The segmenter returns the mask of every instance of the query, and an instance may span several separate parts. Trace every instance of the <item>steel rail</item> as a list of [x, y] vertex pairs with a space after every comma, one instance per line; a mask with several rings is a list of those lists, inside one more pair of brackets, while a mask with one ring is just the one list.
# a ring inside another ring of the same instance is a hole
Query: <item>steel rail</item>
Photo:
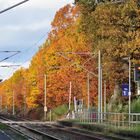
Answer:
[[[86, 139], [87, 138], [89, 140], [113, 140], [111, 139], [116, 140], [123, 140], [125, 139], [120, 137], [114, 136], [106, 136], [103, 134], [99, 134], [94, 132], [90, 132], [76, 128], [69, 127], [56, 124], [43, 125], [45, 124], [38, 126], [40, 125], [34, 125], [30, 124], [29, 126], [25, 125], [22, 125], [15, 122], [16, 123], [14, 123], [10, 125], [6, 125], [8, 126], [14, 131], [15, 131], [25, 136], [26, 137], [28, 137], [34, 140], [40, 140], [37, 137], [38, 136], [42, 136], [43, 138], [47, 138], [53, 140], [61, 140], [63, 139], [58, 136], [54, 136], [53, 134], [46, 133], [46, 130], [42, 131], [42, 127], [44, 130], [45, 126], [47, 131], [48, 129], [48, 125], [51, 128], [53, 128], [54, 133], [58, 133], [57, 131], [59, 130], [60, 133], [60, 131], [66, 136], [70, 134], [74, 136], [78, 136], [79, 138], [81, 137]], [[13, 121], [4, 117], [2, 117], [3, 121], [4, 120], [10, 121], [8, 122]], [[26, 129], [31, 135], [27, 134], [25, 131]], [[32, 135], [33, 133], [35, 135]], [[57, 130], [56, 132], [54, 131]], [[23, 129], [24, 131], [22, 131]], [[0, 117], [1, 118], [1, 115]], [[35, 136], [36, 135], [36, 138]]]
[[76, 128], [69, 127], [61, 125], [56, 125], [52, 124], [51, 126], [55, 127], [59, 130], [64, 131], [64, 133], [67, 133], [76, 135], [81, 137], [81, 136], [89, 139], [96, 140], [124, 140], [124, 138], [121, 138], [117, 136], [112, 136], [108, 135], [110, 136], [105, 136], [104, 134], [100, 134], [95, 132], [91, 132], [84, 130]]
[[[26, 137], [31, 138], [33, 140], [40, 140], [37, 138], [27, 134], [23, 131], [22, 132], [23, 128], [25, 131], [25, 129], [32, 133], [37, 134], [35, 135], [39, 135], [48, 139], [53, 140], [62, 140], [56, 137], [42, 132], [37, 130], [30, 127], [25, 126], [17, 123], [17, 125], [16, 122], [12, 124], [13, 120], [8, 119], [2, 116], [0, 116], [0, 119], [6, 121], [10, 122], [8, 123], [10, 124], [5, 123], [7, 124], [3, 123], [6, 125], [12, 130], [21, 134], [25, 136]], [[14, 126], [16, 125], [16, 127]]]

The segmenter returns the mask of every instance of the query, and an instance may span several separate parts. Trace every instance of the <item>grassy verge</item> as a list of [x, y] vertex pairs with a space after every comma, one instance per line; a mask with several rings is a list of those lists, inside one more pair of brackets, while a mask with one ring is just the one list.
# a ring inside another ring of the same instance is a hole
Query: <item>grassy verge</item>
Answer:
[[78, 122], [77, 120], [63, 120], [65, 121], [61, 121], [57, 122], [61, 125], [64, 125], [65, 126], [77, 128], [91, 132], [94, 132], [105, 135], [106, 136], [113, 136], [124, 137], [126, 139], [136, 140], [140, 139], [140, 127], [136, 127], [135, 129], [131, 129], [127, 128], [123, 129], [115, 127], [113, 127], [101, 124], [89, 123]]
[[5, 130], [10, 128], [6, 125], [1, 123], [0, 123], [0, 130]]
[[0, 130], [5, 130], [9, 128], [7, 125], [0, 123]]
[[68, 106], [64, 104], [64, 105], [59, 106], [55, 108], [52, 110], [51, 111], [51, 115], [49, 111], [47, 115], [47, 120], [50, 120], [50, 116], [51, 116], [51, 120], [54, 121], [58, 119], [64, 118], [66, 115], [68, 111]]

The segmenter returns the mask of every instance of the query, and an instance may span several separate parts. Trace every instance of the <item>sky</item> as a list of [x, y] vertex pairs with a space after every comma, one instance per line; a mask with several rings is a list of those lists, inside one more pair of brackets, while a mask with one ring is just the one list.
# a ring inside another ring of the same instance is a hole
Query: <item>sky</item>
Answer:
[[[10, 77], [14, 71], [21, 67], [13, 67], [5, 68], [1, 67], [1, 66], [6, 65], [22, 65], [22, 67], [28, 68], [29, 65], [32, 57], [38, 50], [39, 46], [47, 39], [47, 36], [51, 28], [51, 22], [53, 19], [55, 15], [56, 11], [57, 11], [62, 7], [67, 4], [71, 4], [75, 1], [73, 0], [29, 0], [29, 1], [15, 8], [1, 14], [0, 13], [0, 79], [6, 79]], [[0, 11], [1, 11], [9, 7], [22, 1], [24, 0], [0, 0]], [[21, 52], [17, 55], [5, 61], [1, 61], [1, 60], [14, 54], [16, 53], [14, 52], [10, 52], [12, 53], [6, 52], [6, 53], [2, 51], [4, 51], [19, 51]]]

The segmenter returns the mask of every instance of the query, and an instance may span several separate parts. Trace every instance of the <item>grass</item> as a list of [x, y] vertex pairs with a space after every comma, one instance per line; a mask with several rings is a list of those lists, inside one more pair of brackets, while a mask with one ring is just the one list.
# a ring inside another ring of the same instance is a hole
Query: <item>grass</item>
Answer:
[[96, 132], [98, 134], [102, 134], [108, 136], [115, 136], [123, 138], [121, 137], [123, 137], [128, 140], [134, 140], [132, 139], [136, 140], [137, 138], [140, 139], [140, 125], [139, 127], [135, 127], [135, 129], [129, 129], [129, 126], [128, 128], [126, 127], [125, 129], [117, 128], [112, 126], [108, 126], [101, 124], [92, 124], [84, 122], [80, 122], [76, 120], [62, 120], [64, 121], [59, 121], [59, 124], [62, 125], [66, 125], [66, 126], [79, 128], [83, 130], [85, 130], [91, 132]]
[[136, 126], [132, 129], [129, 130], [132, 132], [136, 132], [140, 133], [140, 126]]
[[[64, 105], [59, 106], [53, 109], [51, 113], [51, 118], [53, 121], [59, 119], [63, 118], [67, 113], [68, 111], [68, 107], [65, 103]], [[50, 120], [50, 111], [47, 115], [47, 120]]]
[[90, 131], [103, 132], [105, 131], [105, 126], [103, 125], [99, 125], [101, 124], [97, 125], [89, 124], [83, 123], [79, 123], [79, 125], [80, 125], [82, 129], [90, 130]]
[[132, 112], [136, 113], [140, 113], [140, 98], [137, 99], [132, 102]]
[[0, 130], [5, 130], [9, 128], [7, 125], [0, 123]]

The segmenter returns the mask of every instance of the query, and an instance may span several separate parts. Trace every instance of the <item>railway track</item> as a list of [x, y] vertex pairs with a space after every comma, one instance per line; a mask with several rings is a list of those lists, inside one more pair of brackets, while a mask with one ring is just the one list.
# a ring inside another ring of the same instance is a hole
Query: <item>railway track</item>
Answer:
[[[7, 122], [6, 124], [11, 130], [17, 133], [19, 133], [27, 138], [31, 140], [60, 140], [60, 139], [52, 135], [47, 134], [37, 130], [31, 127], [25, 126], [27, 125], [22, 125], [15, 122], [13, 122], [13, 120], [8, 119], [4, 117], [0, 117], [0, 119], [1, 123], [3, 121], [9, 122], [9, 125]], [[19, 121], [21, 121], [20, 119]]]
[[39, 131], [53, 135], [60, 138], [62, 140], [124, 140], [126, 139], [114, 136], [106, 136], [91, 132], [91, 133], [84, 130], [80, 130], [76, 128], [72, 128], [58, 125], [54, 124], [50, 124], [52, 125], [28, 125], [28, 127], [31, 127]]
[[24, 135], [27, 137], [28, 137], [33, 140], [124, 140], [124, 139], [117, 137], [109, 136], [105, 136], [94, 133], [87, 133], [87, 132], [83, 130], [84, 131], [74, 128], [73, 128], [62, 126], [55, 124], [45, 124], [27, 123], [28, 122], [24, 123], [24, 122], [20, 124], [17, 122], [13, 122], [13, 121], [3, 117], [1, 118], [0, 116], [0, 119], [4, 120], [9, 121], [9, 122], [8, 126], [15, 131]]

